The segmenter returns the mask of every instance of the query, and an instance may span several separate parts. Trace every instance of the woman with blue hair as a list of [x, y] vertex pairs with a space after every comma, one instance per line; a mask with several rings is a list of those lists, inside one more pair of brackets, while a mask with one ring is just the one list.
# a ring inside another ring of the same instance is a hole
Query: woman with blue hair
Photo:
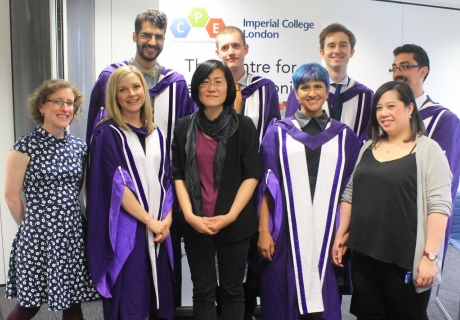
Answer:
[[344, 124], [330, 118], [322, 108], [326, 101], [329, 89], [329, 76], [327, 70], [317, 63], [309, 63], [301, 66], [294, 72], [293, 79], [296, 95], [302, 107], [293, 116], [274, 122], [268, 130], [261, 144], [261, 157], [265, 174], [258, 191], [259, 207], [259, 251], [264, 259], [260, 266], [261, 281], [260, 286], [262, 319], [341, 319], [340, 295], [336, 278], [330, 260], [330, 247], [336, 228], [336, 220], [340, 196], [354, 167], [360, 146], [360, 142], [352, 130]]

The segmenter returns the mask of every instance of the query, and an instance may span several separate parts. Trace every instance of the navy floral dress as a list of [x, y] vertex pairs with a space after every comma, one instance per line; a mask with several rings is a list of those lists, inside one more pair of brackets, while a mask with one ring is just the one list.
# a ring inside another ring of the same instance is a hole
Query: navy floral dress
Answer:
[[71, 304], [91, 300], [98, 297], [88, 272], [86, 257], [84, 228], [79, 199], [79, 190], [82, 177], [82, 160], [88, 150], [83, 140], [66, 134], [63, 138], [57, 139], [42, 128], [38, 126], [33, 132], [23, 137], [12, 148], [31, 158], [24, 177], [23, 191], [26, 201], [26, 210], [25, 215], [14, 240], [11, 252], [6, 292], [6, 298], [18, 297], [18, 304], [24, 307], [38, 307], [47, 302], [50, 310], [61, 310], [69, 308]]

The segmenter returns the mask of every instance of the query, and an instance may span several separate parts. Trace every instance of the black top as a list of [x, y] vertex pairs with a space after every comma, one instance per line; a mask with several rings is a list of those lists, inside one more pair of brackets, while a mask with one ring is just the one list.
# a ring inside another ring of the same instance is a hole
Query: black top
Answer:
[[146, 136], [143, 134], [139, 132], [135, 131], [134, 131], [136, 134], [138, 138], [143, 149], [145, 155], [146, 149], [146, 144], [145, 139], [146, 141]]
[[408, 270], [412, 270], [416, 242], [417, 222], [417, 167], [414, 153], [392, 161], [380, 162], [375, 160], [371, 147], [364, 152], [361, 160], [355, 170], [353, 180], [352, 213], [348, 246], [380, 261], [394, 263]]
[[[248, 178], [255, 178], [260, 180], [262, 177], [262, 169], [258, 153], [259, 147], [259, 142], [257, 132], [252, 120], [249, 117], [238, 114], [239, 123], [237, 131], [229, 138], [227, 142], [223, 176], [215, 207], [215, 215], [222, 215], [229, 212], [241, 183]], [[255, 233], [257, 229], [257, 221], [254, 203], [251, 199], [235, 221], [215, 235], [216, 239], [224, 243], [236, 242], [244, 239]], [[190, 115], [178, 120], [174, 132], [174, 137], [172, 145], [172, 171], [174, 180], [185, 180], [185, 171], [186, 157], [185, 150], [186, 136], [190, 120]], [[200, 241], [201, 237], [208, 237], [206, 235], [201, 234], [196, 231], [187, 223], [183, 221], [183, 227], [184, 237], [189, 240], [196, 241]]]
[[[295, 117], [299, 123], [302, 127], [302, 131], [310, 135], [311, 136], [315, 136], [320, 133], [326, 129], [327, 123], [331, 120], [325, 112], [320, 116], [316, 117], [311, 117], [306, 115], [299, 111], [296, 111]], [[305, 146], [305, 150], [308, 170], [311, 198], [313, 201], [314, 197], [315, 191], [321, 153], [322, 148], [320, 147], [314, 150], [310, 149], [309, 147]]]

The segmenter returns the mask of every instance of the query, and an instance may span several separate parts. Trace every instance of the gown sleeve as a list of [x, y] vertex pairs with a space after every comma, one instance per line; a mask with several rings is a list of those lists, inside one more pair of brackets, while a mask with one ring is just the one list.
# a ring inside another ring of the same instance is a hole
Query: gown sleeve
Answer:
[[127, 258], [134, 248], [137, 220], [124, 210], [121, 205], [125, 187], [129, 188], [136, 194], [133, 181], [126, 168], [126, 162], [122, 152], [128, 152], [122, 148], [122, 142], [113, 128], [107, 125], [96, 128], [90, 147], [90, 156], [87, 174], [87, 208], [88, 230], [88, 261], [93, 281], [98, 291], [103, 297], [110, 298], [112, 288]]

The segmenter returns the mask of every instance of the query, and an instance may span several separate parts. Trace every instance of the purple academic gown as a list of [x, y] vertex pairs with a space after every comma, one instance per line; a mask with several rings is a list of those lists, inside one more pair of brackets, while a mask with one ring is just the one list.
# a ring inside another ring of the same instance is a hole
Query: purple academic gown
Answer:
[[269, 125], [273, 119], [281, 119], [278, 96], [275, 85], [271, 80], [257, 76], [248, 75], [248, 79], [249, 85], [241, 90], [243, 101], [243, 107], [242, 114], [251, 118], [253, 121], [258, 133], [259, 141], [261, 141]]
[[[342, 113], [340, 121], [349, 126], [358, 136], [361, 142], [368, 140], [367, 130], [370, 122], [372, 103], [374, 95], [373, 91], [364, 85], [350, 78], [347, 86], [340, 94], [343, 105]], [[300, 109], [300, 104], [296, 97], [294, 90], [292, 90], [288, 97], [285, 116], [288, 117], [294, 115], [295, 111]], [[334, 93], [329, 91], [327, 102], [323, 105], [323, 109], [329, 114], [329, 106], [333, 104], [334, 100]]]
[[[337, 281], [330, 260], [330, 248], [336, 229], [336, 221], [339, 217], [339, 208], [340, 196], [353, 170], [361, 144], [354, 132], [345, 125], [332, 119], [325, 130], [314, 137], [301, 131], [293, 116], [276, 122], [268, 129], [261, 146], [261, 156], [266, 176], [261, 182], [258, 190], [259, 204], [266, 190], [272, 199], [270, 210], [270, 231], [275, 243], [275, 250], [272, 262], [263, 259], [260, 266], [261, 317], [265, 320], [288, 320], [297, 319], [300, 314], [320, 312], [323, 319], [341, 319], [341, 303]], [[313, 203], [311, 199], [305, 152], [305, 145], [312, 149], [321, 148], [321, 153], [315, 195]]]
[[[166, 135], [167, 141], [171, 142], [173, 132], [175, 123], [178, 119], [194, 112], [195, 107], [190, 98], [187, 84], [183, 75], [161, 66], [161, 75], [158, 82], [153, 88], [149, 89], [150, 95], [154, 109], [154, 121], [158, 128]], [[97, 123], [106, 116], [105, 105], [106, 86], [110, 76], [118, 67], [129, 64], [128, 60], [120, 63], [113, 63], [102, 71], [93, 88], [90, 100], [88, 114], [86, 140], [88, 145], [90, 145], [90, 141], [93, 130]], [[171, 155], [169, 149], [167, 154]]]
[[148, 136], [144, 129], [131, 129], [145, 136], [145, 153], [135, 132], [124, 132], [111, 119], [98, 125], [95, 129], [91, 145], [87, 179], [88, 261], [92, 278], [99, 293], [105, 298], [103, 302], [105, 319], [137, 319], [144, 320], [149, 314], [156, 315], [166, 319], [174, 319], [172, 263], [172, 253], [170, 237], [161, 245], [153, 244], [153, 235], [143, 224], [128, 213], [120, 206], [125, 186], [130, 189], [147, 212], [156, 219], [163, 220], [171, 208], [173, 200], [172, 181], [166, 142], [160, 131], [156, 130]]
[[[455, 200], [459, 184], [460, 172], [460, 120], [455, 114], [448, 109], [433, 101], [427, 95], [427, 99], [423, 105], [419, 109], [420, 115], [425, 125], [427, 132], [427, 136], [437, 142], [445, 153], [453, 176], [452, 183], [452, 199]], [[448, 221], [445, 240], [444, 251], [446, 251], [451, 229], [453, 215], [451, 215]]]

